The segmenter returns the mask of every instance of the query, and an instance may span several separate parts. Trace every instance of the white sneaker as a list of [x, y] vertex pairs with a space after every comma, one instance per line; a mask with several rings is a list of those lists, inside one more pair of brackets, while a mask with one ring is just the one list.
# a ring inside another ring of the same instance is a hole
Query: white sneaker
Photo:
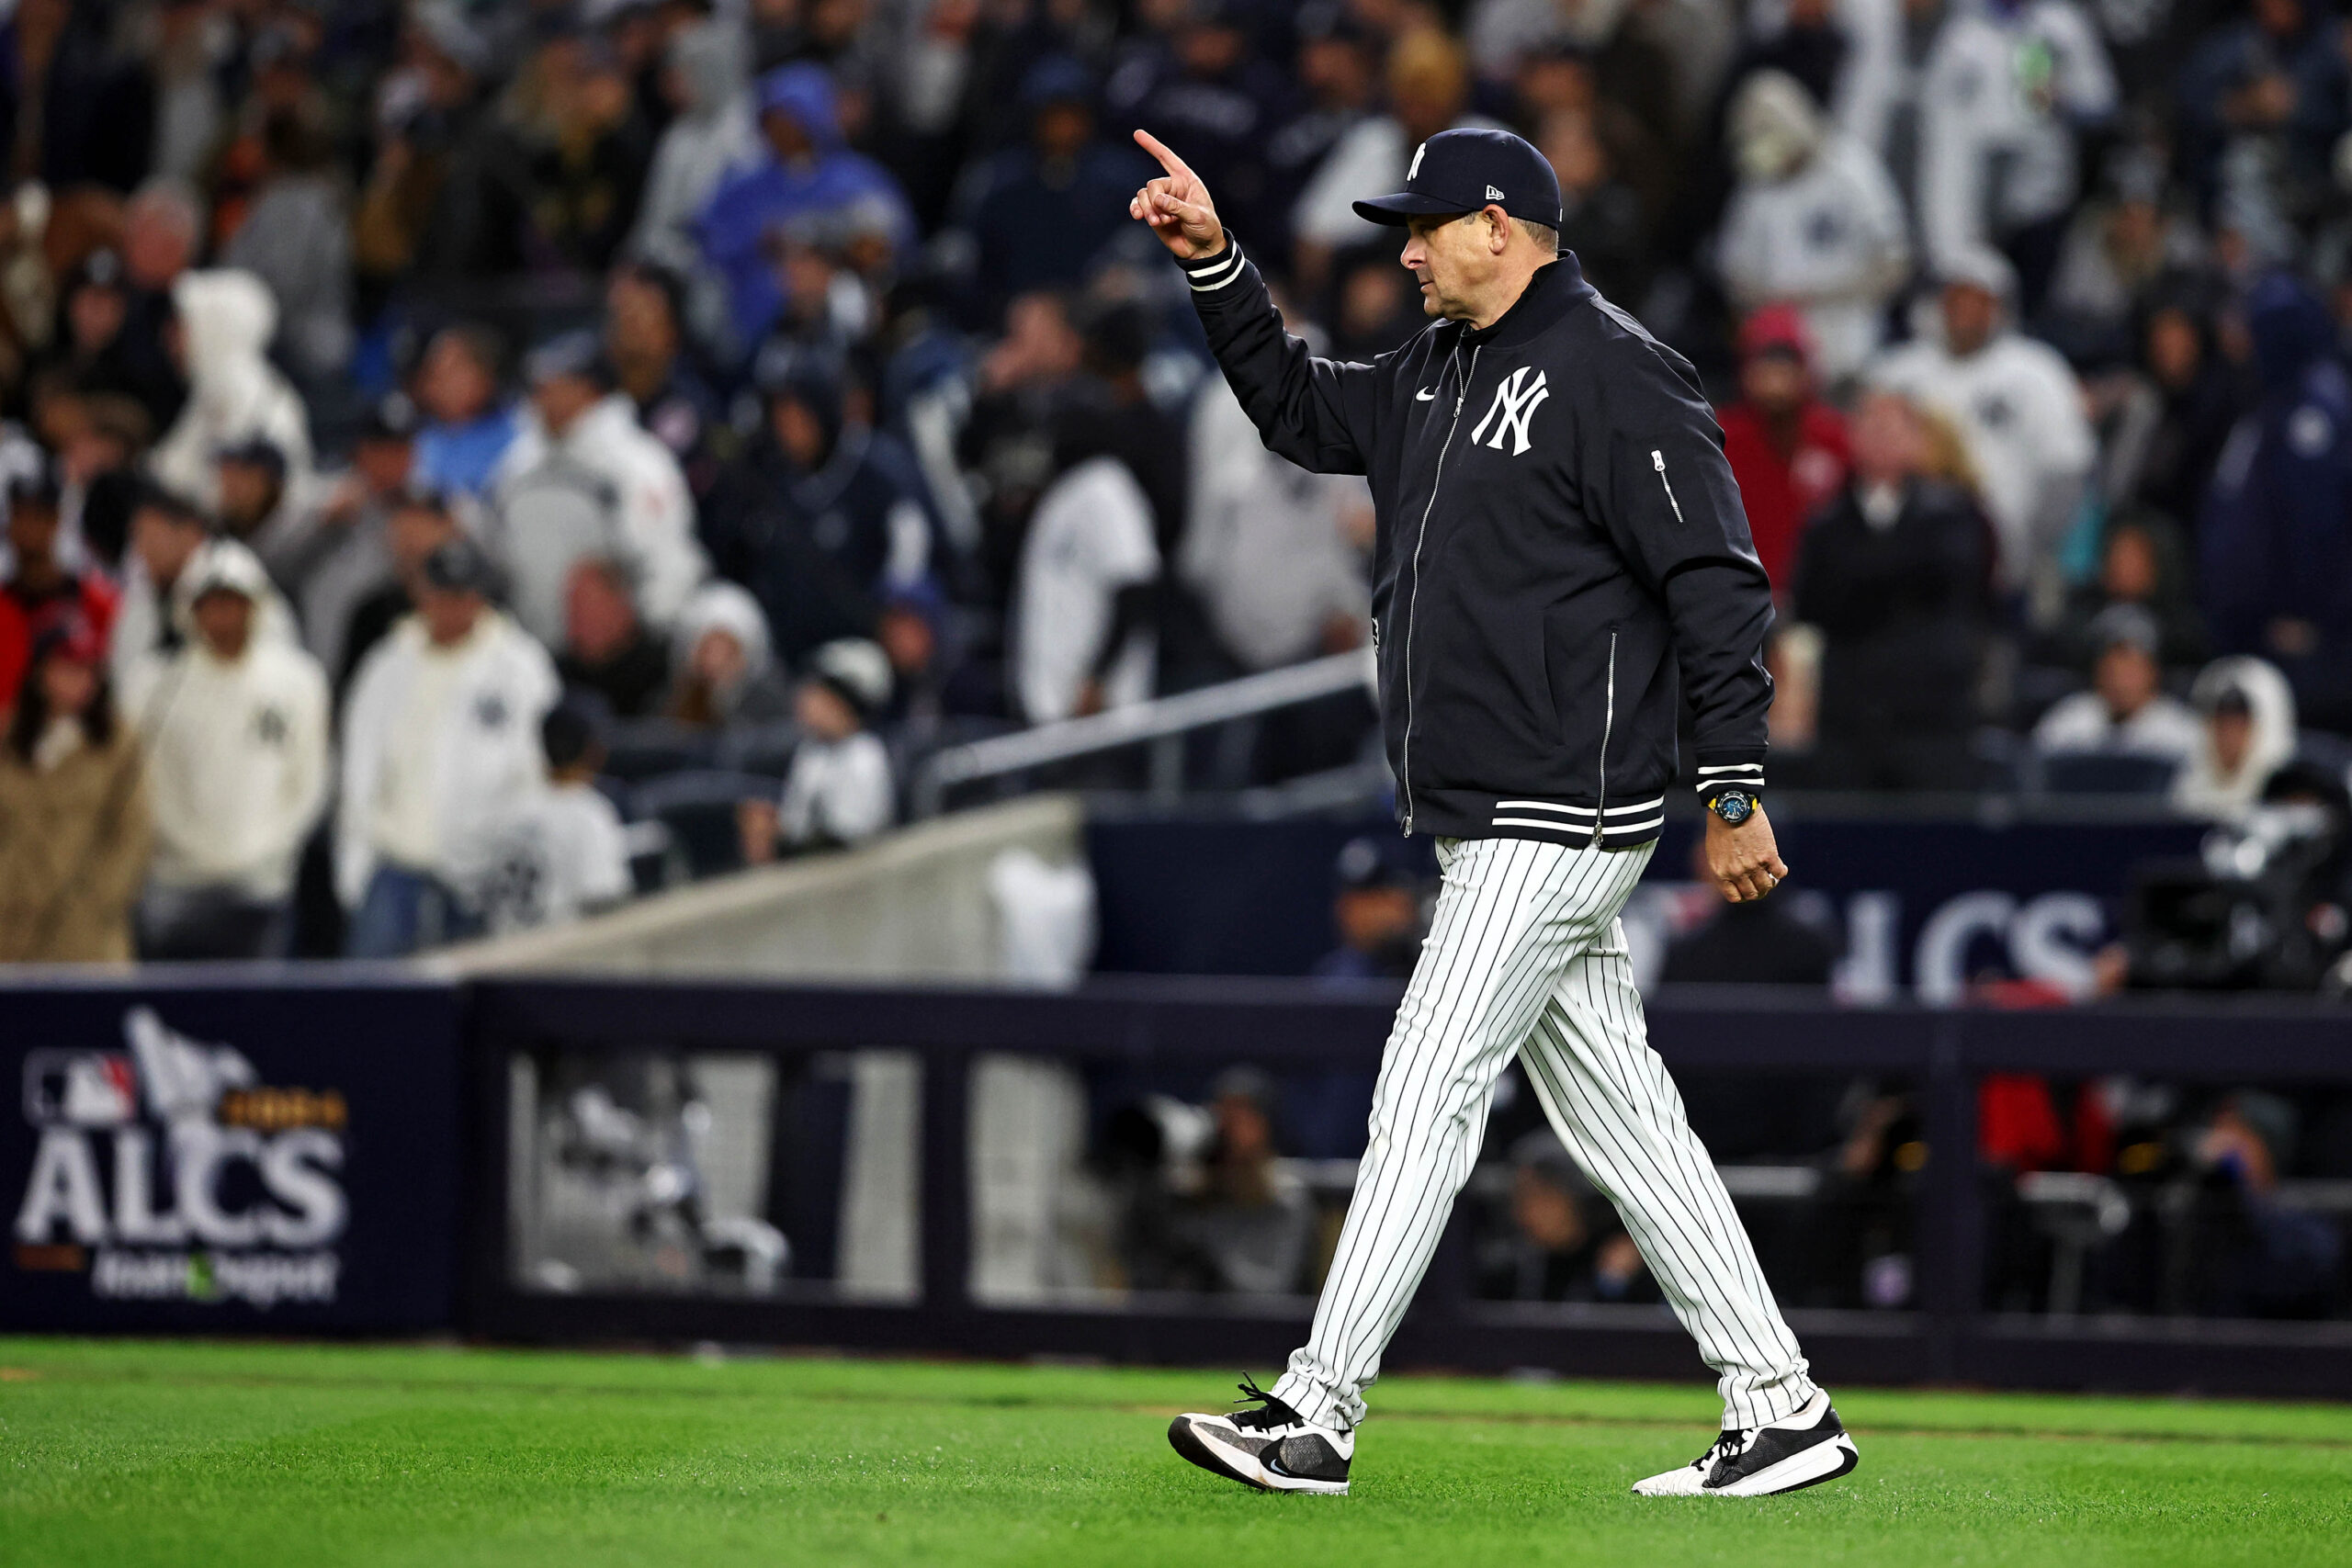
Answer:
[[1729, 1428], [1693, 1463], [1638, 1482], [1632, 1490], [1645, 1496], [1761, 1496], [1796, 1490], [1838, 1478], [1851, 1472], [1860, 1461], [1857, 1449], [1840, 1423], [1826, 1392], [1819, 1392], [1801, 1412], [1759, 1428]]
[[1259, 1408], [1236, 1415], [1187, 1414], [1177, 1416], [1170, 1427], [1170, 1441], [1178, 1453], [1203, 1469], [1262, 1491], [1346, 1495], [1353, 1445], [1353, 1434], [1307, 1422], [1291, 1406], [1257, 1388], [1247, 1377], [1240, 1385], [1245, 1398], [1235, 1403], [1256, 1403]]

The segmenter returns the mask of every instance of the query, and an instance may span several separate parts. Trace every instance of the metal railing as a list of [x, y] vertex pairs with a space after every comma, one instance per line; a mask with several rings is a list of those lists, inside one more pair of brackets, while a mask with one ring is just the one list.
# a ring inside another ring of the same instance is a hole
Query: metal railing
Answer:
[[[1148, 1073], [1250, 1062], [1272, 1073], [1368, 1070], [1378, 1061], [1397, 998], [1395, 988], [1261, 980], [1152, 978], [1095, 982], [1075, 993], [500, 981], [474, 985], [469, 1014], [478, 1127], [506, 1126], [514, 1053], [680, 1050], [774, 1055], [880, 1047], [910, 1055], [921, 1077], [913, 1124], [916, 1289], [903, 1301], [854, 1299], [820, 1284], [769, 1299], [620, 1289], [552, 1294], [514, 1281], [507, 1219], [495, 1197], [476, 1204], [466, 1330], [495, 1339], [767, 1342], [1016, 1358], [1044, 1354], [1195, 1364], [1280, 1359], [1307, 1325], [1308, 1298], [1098, 1292], [1001, 1301], [974, 1287], [977, 1186], [971, 1075], [994, 1052]], [[1837, 1010], [1774, 989], [1698, 988], [1662, 991], [1647, 1011], [1651, 1043], [1673, 1071], [1863, 1076], [1905, 1086], [1917, 1101], [1927, 1157], [1905, 1195], [1917, 1281], [1905, 1308], [1792, 1307], [1789, 1315], [1817, 1365], [1838, 1380], [2352, 1397], [2352, 1325], [2081, 1308], [2086, 1263], [2112, 1235], [2120, 1193], [2102, 1179], [2046, 1172], [2023, 1181], [1976, 1158], [1980, 1079], [2022, 1070], [2077, 1079], [2124, 1072], [2193, 1085], [2352, 1085], [2351, 1021], [2342, 1010], [2276, 998], [2139, 1001], [2050, 1013], [1891, 1008]], [[1476, 1293], [1474, 1205], [1459, 1208], [1391, 1351], [1391, 1362], [1490, 1371], [1542, 1366], [1576, 1375], [1689, 1376], [1699, 1363], [1670, 1315], [1657, 1306], [1483, 1301]], [[2054, 1245], [2047, 1311], [2006, 1311], [1993, 1298], [1996, 1214], [2014, 1201]], [[1724, 1177], [1743, 1203], [1799, 1203], [1821, 1179], [1809, 1168], [1732, 1165]], [[471, 1191], [510, 1191], [510, 1151], [492, 1135], [478, 1142]], [[1294, 1168], [1335, 1201], [1355, 1162], [1333, 1159]], [[2336, 1186], [2297, 1182], [2300, 1204], [2329, 1213]]]
[[1000, 779], [1137, 744], [1151, 744], [1150, 785], [1153, 795], [1170, 799], [1182, 793], [1185, 737], [1191, 733], [1354, 690], [1373, 691], [1377, 676], [1369, 649], [1332, 655], [1215, 685], [944, 749], [922, 762], [913, 786], [913, 809], [918, 818], [938, 815], [951, 788], [992, 779]]

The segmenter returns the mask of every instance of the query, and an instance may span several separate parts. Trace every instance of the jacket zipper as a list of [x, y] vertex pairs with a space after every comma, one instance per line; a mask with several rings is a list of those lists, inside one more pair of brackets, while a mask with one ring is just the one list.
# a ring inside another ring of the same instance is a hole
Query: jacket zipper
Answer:
[[1594, 819], [1594, 832], [1589, 848], [1600, 848], [1605, 827], [1606, 800], [1606, 758], [1613, 726], [1614, 691], [1614, 668], [1620, 630], [1611, 629], [1605, 686], [1604, 730], [1600, 745], [1599, 763], [1599, 785]]
[[[1402, 833], [1409, 838], [1414, 828], [1415, 807], [1409, 773], [1410, 744], [1414, 717], [1413, 685], [1411, 660], [1416, 604], [1420, 575], [1420, 558], [1430, 518], [1442, 479], [1444, 461], [1466, 400], [1467, 384], [1474, 378], [1479, 348], [1474, 348], [1469, 369], [1461, 380], [1448, 428], [1432, 477], [1431, 493], [1425, 506], [1412, 559], [1414, 578], [1412, 592], [1406, 609], [1407, 639], [1404, 653], [1405, 699], [1408, 721], [1401, 749], [1399, 783], [1405, 804]], [[1458, 359], [1458, 344], [1448, 362], [1449, 371]]]
[[1668, 477], [1661, 449], [1654, 449], [1652, 454], [1655, 468], [1659, 477], [1670, 507], [1673, 511], [1679, 525], [1684, 521]]

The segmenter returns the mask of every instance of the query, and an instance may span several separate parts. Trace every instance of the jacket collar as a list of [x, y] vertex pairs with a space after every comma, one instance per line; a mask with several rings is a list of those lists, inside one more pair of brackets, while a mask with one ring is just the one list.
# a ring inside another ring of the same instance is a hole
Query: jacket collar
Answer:
[[1513, 346], [1532, 338], [1557, 322], [1567, 311], [1597, 296], [1597, 291], [1585, 279], [1575, 254], [1563, 250], [1558, 260], [1535, 271], [1521, 296], [1500, 318], [1484, 329], [1462, 328], [1458, 341], [1464, 347]]

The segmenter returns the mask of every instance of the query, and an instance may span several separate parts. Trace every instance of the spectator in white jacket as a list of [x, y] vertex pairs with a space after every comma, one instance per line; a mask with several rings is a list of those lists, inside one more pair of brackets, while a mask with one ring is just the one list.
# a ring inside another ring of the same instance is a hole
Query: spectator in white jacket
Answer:
[[2161, 629], [2154, 615], [2139, 604], [2119, 602], [2097, 615], [2090, 627], [2096, 652], [2092, 690], [2073, 694], [2053, 705], [2034, 727], [2033, 744], [2044, 755], [2091, 753], [2132, 755], [2183, 764], [2200, 750], [2205, 727], [2188, 706], [2163, 691], [2160, 655]]
[[[133, 663], [145, 654], [175, 652], [193, 636], [192, 591], [209, 559], [222, 555], [254, 557], [240, 542], [212, 536], [207, 518], [188, 502], [150, 486], [133, 506], [119, 605], [110, 642], [110, 667], [119, 683], [126, 679]], [[299, 638], [292, 612], [274, 586], [266, 587], [256, 604], [254, 635], [263, 641], [292, 643]]]
[[1058, 478], [1038, 501], [1023, 550], [1009, 624], [1013, 694], [1023, 716], [1031, 723], [1047, 723], [1144, 701], [1152, 694], [1157, 667], [1157, 638], [1150, 614], [1151, 589], [1162, 570], [1149, 499], [1126, 465], [1105, 454], [1082, 460]]
[[623, 902], [633, 890], [625, 829], [616, 810], [594, 783], [606, 754], [597, 705], [574, 696], [548, 710], [538, 729], [546, 766], [546, 783], [509, 813], [494, 837], [481, 902], [487, 927], [493, 934], [569, 923]]
[[530, 412], [493, 479], [489, 545], [506, 573], [514, 618], [544, 645], [558, 646], [564, 637], [565, 587], [572, 568], [584, 558], [607, 558], [624, 562], [635, 585], [641, 616], [666, 634], [707, 571], [688, 486], [670, 449], [640, 425], [629, 398], [613, 389], [596, 335], [583, 330], [548, 342], [526, 357], [526, 373], [531, 390]]
[[175, 653], [141, 655], [125, 684], [126, 712], [137, 722], [146, 751], [155, 846], [139, 916], [140, 954], [148, 960], [252, 959], [284, 955], [298, 860], [328, 795], [329, 708], [326, 681], [316, 660], [292, 642], [261, 636], [258, 623], [272, 591], [258, 561], [244, 550], [214, 548], [195, 565], [188, 589], [195, 636]]
[[1930, 51], [1919, 85], [1918, 211], [1929, 262], [1939, 267], [1978, 245], [1996, 244], [2010, 254], [2024, 276], [2024, 302], [2029, 313], [2040, 307], [2078, 189], [2077, 129], [2103, 121], [2116, 110], [2119, 90], [2104, 44], [2085, 10], [2071, 0], [1985, 0], [1953, 7]]
[[489, 603], [495, 570], [479, 547], [462, 538], [441, 547], [424, 563], [415, 615], [403, 621], [368, 654], [355, 678], [345, 717], [335, 863], [336, 894], [352, 913], [345, 950], [354, 957], [392, 957], [479, 931], [479, 894], [497, 828], [514, 802], [542, 786], [539, 723], [560, 690], [547, 650]]
[[1791, 302], [1802, 311], [1814, 344], [1814, 369], [1833, 386], [1858, 372], [1881, 345], [1885, 305], [1908, 276], [1910, 252], [1905, 212], [1895, 189], [1875, 152], [1826, 119], [1797, 80], [1778, 70], [1754, 72], [1742, 85], [1730, 108], [1729, 137], [1740, 178], [1724, 218], [1716, 253], [1724, 280], [1743, 313], [1772, 302]]
[[2005, 590], [2025, 592], [2036, 624], [2047, 625], [2063, 608], [2065, 584], [2058, 556], [2093, 470], [2098, 452], [2078, 382], [2063, 357], [2046, 344], [2016, 332], [2004, 318], [2016, 292], [2015, 273], [1998, 254], [1979, 248], [1947, 260], [1941, 270], [1940, 342], [1924, 338], [1887, 352], [1871, 369], [1868, 379], [1949, 419], [1958, 430], [1998, 540], [1998, 580]]
[[866, 725], [889, 700], [893, 679], [887, 653], [876, 644], [862, 638], [841, 638], [821, 646], [810, 656], [809, 671], [796, 691], [796, 712], [802, 732], [779, 802], [743, 801], [738, 814], [746, 861], [756, 865], [787, 853], [859, 843], [888, 829], [896, 815], [895, 784], [887, 749]]
[[149, 457], [150, 471], [159, 482], [210, 511], [218, 505], [217, 452], [258, 437], [269, 441], [284, 457], [293, 482], [306, 480], [313, 457], [307, 412], [294, 388], [266, 356], [277, 322], [277, 308], [264, 282], [248, 271], [221, 269], [181, 274], [173, 288], [189, 395], [178, 418]]
[[1199, 595], [1222, 645], [1246, 670], [1264, 670], [1356, 646], [1365, 637], [1370, 596], [1361, 541], [1369, 542], [1373, 525], [1369, 490], [1360, 477], [1311, 474], [1267, 450], [1221, 376], [1205, 381], [1192, 412], [1190, 520], [1181, 546], [1182, 576]]

